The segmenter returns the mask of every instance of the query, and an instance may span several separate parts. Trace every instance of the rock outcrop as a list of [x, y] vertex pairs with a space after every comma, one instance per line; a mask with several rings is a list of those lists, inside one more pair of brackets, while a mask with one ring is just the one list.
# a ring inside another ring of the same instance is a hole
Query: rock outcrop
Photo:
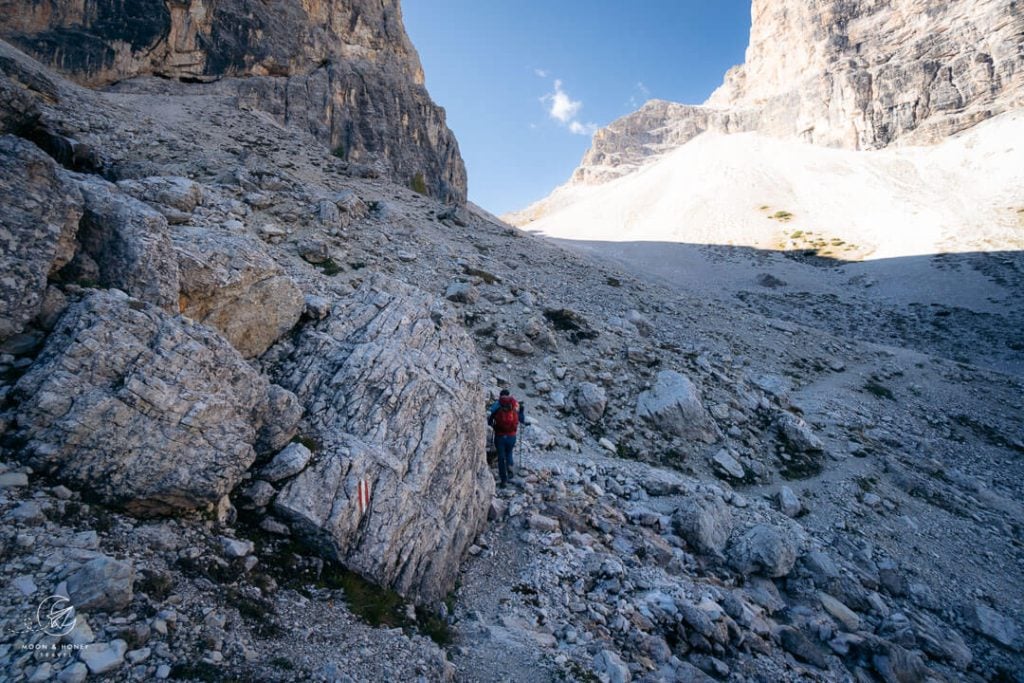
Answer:
[[82, 200], [80, 192], [51, 158], [29, 142], [5, 134], [0, 139], [0, 184], [4, 189], [0, 243], [0, 342], [18, 333], [40, 313], [48, 277], [70, 261], [75, 252], [75, 238], [82, 213]]
[[[460, 559], [483, 527], [494, 486], [485, 458], [484, 420], [466, 419], [480, 412], [483, 395], [471, 340], [454, 319], [445, 316], [435, 299], [410, 287], [375, 275], [350, 297], [338, 301], [327, 320], [303, 330], [276, 375], [280, 383], [297, 394], [307, 410], [305, 421], [322, 447], [306, 470], [283, 486], [274, 507], [298, 533], [349, 568], [407, 595], [423, 600], [439, 599], [453, 586]], [[368, 495], [360, 501], [360, 484]]]
[[[381, 163], [393, 180], [405, 185], [424, 188], [431, 195], [447, 201], [463, 202], [466, 197], [466, 174], [456, 140], [446, 125], [444, 111], [429, 99], [419, 59], [404, 30], [398, 1], [327, 0], [266, 3], [253, 0], [227, 0], [175, 2], [168, 0], [74, 3], [63, 0], [44, 0], [0, 16], [0, 37], [92, 88], [144, 76], [157, 76], [189, 83], [219, 81], [215, 89], [273, 114], [282, 122], [307, 128], [345, 160], [365, 164]], [[122, 84], [121, 88], [168, 88], [173, 83], [151, 82], [143, 84]]]
[[[13, 389], [19, 407], [13, 433], [24, 462], [106, 502], [139, 514], [161, 514], [215, 503], [238, 483], [257, 455], [253, 447], [265, 423], [294, 417], [267, 414], [269, 383], [245, 363], [235, 350], [214, 331], [113, 290], [97, 291], [69, 309], [48, 338], [41, 355]], [[273, 447], [280, 448], [294, 432], [285, 425]]]

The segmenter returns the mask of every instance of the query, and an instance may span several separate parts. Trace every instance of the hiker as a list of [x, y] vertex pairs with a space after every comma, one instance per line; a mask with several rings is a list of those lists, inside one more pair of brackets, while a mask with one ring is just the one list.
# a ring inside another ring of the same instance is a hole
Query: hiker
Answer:
[[500, 393], [498, 400], [490, 407], [487, 421], [494, 431], [494, 441], [497, 454], [500, 481], [499, 486], [505, 487], [513, 475], [513, 461], [512, 454], [516, 441], [518, 428], [520, 424], [526, 425], [524, 405], [518, 403], [508, 389], [503, 389]]

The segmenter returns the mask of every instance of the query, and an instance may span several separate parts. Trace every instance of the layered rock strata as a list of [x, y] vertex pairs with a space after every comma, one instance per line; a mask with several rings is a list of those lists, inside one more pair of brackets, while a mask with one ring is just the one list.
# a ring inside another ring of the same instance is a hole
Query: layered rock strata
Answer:
[[[337, 302], [327, 320], [305, 328], [296, 341], [293, 354], [282, 362], [276, 379], [298, 395], [305, 407], [307, 424], [322, 447], [306, 470], [283, 486], [274, 507], [305, 538], [348, 567], [403, 594], [426, 600], [438, 599], [452, 588], [458, 563], [484, 525], [494, 485], [485, 458], [485, 424], [466, 417], [479, 413], [483, 396], [473, 344], [456, 320], [445, 315], [434, 298], [381, 276], [373, 276], [351, 297]], [[369, 495], [360, 500], [360, 484]]]
[[21, 444], [21, 459], [33, 468], [86, 491], [101, 500], [139, 514], [164, 514], [214, 503], [234, 488], [256, 457], [254, 446], [267, 423], [290, 418], [294, 424], [271, 427], [277, 441], [266, 445], [279, 448], [292, 436], [296, 416], [268, 411], [269, 382], [251, 368], [224, 339], [205, 326], [174, 316], [116, 290], [95, 292], [67, 310], [31, 368], [13, 389], [19, 406], [12, 437]]

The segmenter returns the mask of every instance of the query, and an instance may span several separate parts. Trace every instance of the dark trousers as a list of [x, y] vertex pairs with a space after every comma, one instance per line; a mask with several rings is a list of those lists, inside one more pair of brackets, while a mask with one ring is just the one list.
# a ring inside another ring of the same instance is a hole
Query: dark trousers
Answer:
[[512, 454], [516, 441], [516, 436], [495, 436], [495, 445], [497, 454], [500, 482], [506, 484], [512, 475], [513, 461]]

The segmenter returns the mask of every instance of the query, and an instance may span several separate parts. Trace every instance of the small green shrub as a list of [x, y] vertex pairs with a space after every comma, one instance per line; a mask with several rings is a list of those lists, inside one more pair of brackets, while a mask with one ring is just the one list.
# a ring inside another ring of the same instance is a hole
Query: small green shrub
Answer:
[[883, 398], [889, 400], [896, 400], [892, 390], [873, 379], [867, 382], [864, 386], [864, 389], [873, 395], [879, 398]]
[[327, 276], [333, 276], [342, 272], [342, 267], [332, 259], [328, 258], [322, 262], [314, 265]]
[[331, 154], [336, 157], [340, 159], [345, 159], [345, 150], [343, 145], [338, 146], [332, 150]]
[[410, 184], [411, 189], [421, 195], [427, 195], [427, 187], [425, 178], [423, 172], [417, 172], [413, 177]]
[[791, 220], [795, 216], [791, 213], [783, 210], [778, 210], [769, 218], [783, 222], [787, 222]]
[[291, 439], [292, 442], [301, 444], [314, 453], [318, 452], [322, 448], [322, 444], [316, 439], [312, 437], [304, 435], [297, 435]]

